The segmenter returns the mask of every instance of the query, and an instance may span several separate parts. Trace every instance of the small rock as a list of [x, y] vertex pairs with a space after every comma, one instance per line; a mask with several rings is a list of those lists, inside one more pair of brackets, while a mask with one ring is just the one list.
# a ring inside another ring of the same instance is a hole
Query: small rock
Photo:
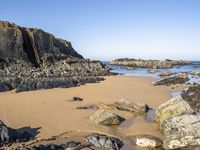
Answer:
[[83, 101], [83, 99], [79, 97], [76, 96], [72, 98], [72, 101]]
[[154, 148], [162, 147], [162, 141], [158, 138], [154, 136], [150, 135], [137, 135], [135, 136], [131, 136], [129, 137], [132, 142], [136, 145], [141, 147], [145, 147]]
[[108, 126], [116, 125], [120, 125], [122, 121], [126, 120], [125, 119], [111, 112], [107, 111], [103, 109], [100, 109], [96, 111], [88, 118], [92, 121], [98, 124]]
[[149, 68], [147, 72], [149, 73], [153, 73], [151, 74], [158, 72], [156, 71], [158, 70], [154, 69]]
[[92, 134], [86, 137], [85, 140], [90, 143], [94, 145], [96, 147], [101, 148], [105, 148], [111, 150], [120, 150], [123, 146], [124, 145], [122, 141], [120, 139], [113, 137], [112, 137], [105, 135], [95, 133], [93, 134]]

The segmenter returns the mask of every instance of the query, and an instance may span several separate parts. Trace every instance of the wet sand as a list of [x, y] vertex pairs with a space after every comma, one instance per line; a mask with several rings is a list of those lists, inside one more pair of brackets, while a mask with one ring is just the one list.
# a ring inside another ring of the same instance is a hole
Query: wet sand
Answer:
[[[9, 126], [16, 129], [24, 127], [28, 127], [35, 128], [31, 131], [36, 132], [40, 132], [37, 136], [45, 137], [49, 137], [71, 131], [86, 132], [100, 132], [112, 135], [123, 136], [142, 134], [150, 134], [159, 136], [159, 132], [155, 123], [146, 121], [146, 117], [137, 117], [135, 118], [133, 114], [129, 112], [116, 110], [112, 111], [127, 119], [118, 127], [106, 127], [95, 124], [88, 119], [90, 115], [95, 110], [80, 110], [75, 107], [101, 103], [110, 104], [122, 98], [126, 98], [132, 101], [146, 103], [151, 107], [155, 108], [164, 102], [170, 99], [172, 90], [171, 87], [161, 86], [153, 86], [151, 82], [156, 79], [143, 77], [110, 76], [112, 77], [106, 77], [106, 80], [99, 83], [82, 85], [84, 86], [65, 89], [57, 88], [58, 89], [41, 90], [28, 92], [16, 93], [12, 91], [0, 93], [0, 119]], [[73, 102], [69, 100], [75, 96], [83, 97], [84, 101], [80, 102]]]

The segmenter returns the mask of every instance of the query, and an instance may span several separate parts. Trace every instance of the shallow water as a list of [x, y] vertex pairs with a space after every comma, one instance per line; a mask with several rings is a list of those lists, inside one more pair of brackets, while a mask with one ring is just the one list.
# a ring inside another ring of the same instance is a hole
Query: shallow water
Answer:
[[[159, 77], [159, 74], [163, 72], [175, 72], [179, 73], [188, 72], [188, 73], [195, 72], [200, 72], [200, 61], [193, 61], [192, 64], [179, 66], [174, 66], [173, 68], [165, 69], [157, 69], [157, 72], [155, 73], [149, 73], [147, 68], [136, 68], [132, 70], [127, 70], [125, 66], [111, 65], [107, 65], [112, 69], [111, 72], [122, 74], [126, 76], [137, 76], [154, 77]], [[188, 82], [192, 83], [195, 82], [200, 83], [200, 78], [199, 76], [195, 76], [189, 75], [190, 81]], [[103, 62], [107, 64], [109, 63], [107, 62]]]

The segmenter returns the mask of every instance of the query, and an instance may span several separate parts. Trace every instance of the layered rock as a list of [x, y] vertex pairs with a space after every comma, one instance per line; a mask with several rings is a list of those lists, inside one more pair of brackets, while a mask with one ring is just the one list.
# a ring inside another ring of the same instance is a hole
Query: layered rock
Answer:
[[189, 61], [179, 60], [180, 61], [174, 60], [169, 60], [167, 59], [163, 61], [159, 60], [149, 60], [137, 59], [121, 58], [122, 59], [117, 59], [110, 62], [111, 65], [119, 65], [132, 67], [137, 68], [146, 68], [163, 69], [170, 68], [176, 65], [183, 65], [190, 64], [190, 62]]
[[110, 75], [109, 68], [105, 65], [98, 61], [92, 61], [83, 59], [83, 57], [74, 50], [70, 42], [60, 39], [56, 38], [51, 34], [47, 33], [40, 29], [26, 28], [18, 26], [14, 24], [8, 22], [4, 22], [0, 21], [0, 86], [0, 91], [6, 91], [11, 90], [16, 88], [18, 92], [24, 91], [35, 90], [43, 88], [68, 87], [76, 86], [81, 84], [98, 82], [104, 79], [98, 76]]

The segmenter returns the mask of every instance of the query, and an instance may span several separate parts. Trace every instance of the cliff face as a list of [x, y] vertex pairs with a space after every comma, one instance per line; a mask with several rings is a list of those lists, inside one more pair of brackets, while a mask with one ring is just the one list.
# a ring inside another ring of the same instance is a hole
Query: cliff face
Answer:
[[40, 29], [26, 28], [18, 26], [14, 24], [8, 22], [4, 22], [0, 21], [0, 91], [4, 91], [11, 90], [16, 88], [17, 92], [25, 91], [34, 90], [45, 88], [45, 89], [59, 87], [68, 87], [77, 86], [85, 83], [98, 82], [104, 79], [98, 76], [110, 75], [108, 67], [99, 61], [92, 61], [84, 59], [83, 57], [74, 50], [70, 42], [60, 39], [56, 38], [51, 34], [47, 33]]
[[21, 27], [11, 23], [7, 22], [0, 21], [0, 67], [3, 68], [17, 62], [17, 61], [21, 60], [28, 63], [33, 66], [38, 67], [43, 63], [45, 63], [45, 62], [44, 57], [50, 57], [55, 60], [71, 57], [80, 58], [78, 59], [83, 59], [83, 57], [74, 50], [70, 42], [60, 39], [56, 38], [51, 34], [47, 33], [40, 29], [27, 28]]

